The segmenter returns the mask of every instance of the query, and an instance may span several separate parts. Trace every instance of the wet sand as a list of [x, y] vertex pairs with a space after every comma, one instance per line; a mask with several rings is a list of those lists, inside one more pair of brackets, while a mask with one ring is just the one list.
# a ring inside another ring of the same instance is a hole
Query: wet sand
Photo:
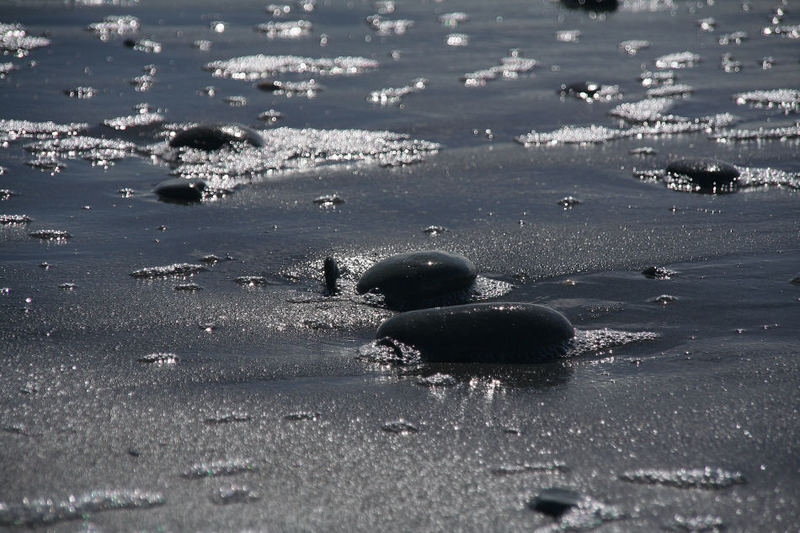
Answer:
[[[37, 156], [23, 146], [44, 140], [34, 135], [10, 138], [0, 152], [0, 187], [14, 194], [0, 202], [0, 214], [29, 216], [30, 223], [0, 225], [0, 403], [1, 528], [63, 531], [410, 531], [637, 530], [793, 531], [799, 514], [797, 334], [800, 271], [797, 139], [715, 142], [710, 134], [797, 127], [797, 101], [785, 100], [783, 109], [736, 103], [736, 93], [798, 87], [796, 39], [763, 31], [798, 24], [796, 14], [776, 14], [777, 3], [754, 1], [747, 6], [628, 1], [601, 17], [555, 3], [399, 3], [384, 19], [414, 21], [402, 34], [383, 34], [363, 21], [386, 6], [320, 2], [307, 14], [294, 5], [282, 20], [308, 19], [314, 28], [300, 39], [269, 37], [252, 27], [274, 20], [259, 2], [166, 8], [147, 1], [125, 6], [3, 3], [3, 23], [21, 23], [31, 36], [45, 35], [51, 45], [31, 50], [0, 80], [2, 119], [88, 124], [81, 136], [135, 146], [107, 167], [68, 153], [57, 154], [60, 172], [28, 166]], [[532, 302], [558, 309], [576, 326], [582, 344], [559, 362], [539, 365], [382, 364], [362, 355], [382, 321], [396, 312], [355, 295], [357, 273], [390, 254], [431, 249], [455, 252], [474, 261], [488, 301]], [[164, 152], [164, 134], [195, 122], [238, 121], [299, 151], [268, 173], [204, 177], [232, 193], [188, 205], [163, 202], [151, 191], [177, 166]], [[639, 74], [656, 68], [656, 57], [685, 50], [701, 56], [696, 66], [672, 70], [693, 92], [672, 100], [669, 114], [695, 119], [730, 113], [735, 123], [686, 133], [655, 131], [589, 144], [521, 145], [515, 137], [594, 125], [619, 131], [636, 126], [608, 115], [617, 105], [647, 98]], [[268, 92], [247, 81], [214, 77], [203, 65], [256, 54], [365, 58], [380, 65], [352, 75], [281, 73], [275, 79], [298, 83], [313, 78], [325, 88], [314, 96]], [[675, 157], [717, 157], [753, 177], [747, 186], [727, 195], [672, 191], [660, 181], [636, 178], [634, 171], [664, 169]], [[354, 130], [406, 134], [410, 143], [437, 143], [411, 164], [400, 165], [407, 152], [389, 154], [396, 166], [348, 138]], [[569, 487], [592, 500], [570, 522], [531, 510], [527, 502], [549, 487]], [[499, 65], [513, 47], [537, 66], [466, 87], [463, 76]], [[560, 85], [583, 80], [618, 86], [621, 95], [590, 102], [559, 94]], [[102, 41], [86, 26], [120, 13], [139, 17], [139, 31]], [[164, 120], [119, 132], [101, 123], [130, 114], [143, 101]], [[326, 296], [321, 262], [330, 255], [346, 266], [342, 295]], [[371, 91], [408, 86], [422, 76], [428, 83], [389, 106], [368, 101]], [[191, 276], [133, 277], [136, 270], [185, 263], [204, 267]], [[162, 52], [149, 53], [124, 45], [124, 39], [157, 41]], [[58, 241], [30, 237], [37, 230], [67, 231], [71, 238]], [[650, 40], [634, 57], [620, 50], [622, 40]], [[437, 17], [462, 10], [470, 19], [448, 28]], [[152, 87], [141, 92], [129, 81], [154, 70]], [[749, 34], [740, 44], [719, 44], [720, 38], [738, 30]], [[648, 266], [672, 270], [669, 280], [644, 276]], [[80, 86], [97, 92], [86, 100], [63, 94]], [[451, 33], [468, 34], [468, 46], [447, 46]], [[739, 71], [724, 72], [725, 52], [742, 63]], [[577, 43], [557, 39], [556, 31], [580, 30]], [[274, 124], [257, 119], [268, 108], [283, 114]], [[325, 208], [315, 199], [333, 194], [345, 201]], [[344, 161], [330, 158], [333, 129]], [[243, 95], [248, 105], [236, 108], [223, 99]], [[705, 32], [698, 20], [713, 17], [715, 30]], [[567, 209], [558, 202], [570, 195], [581, 202]], [[655, 156], [631, 155], [640, 147], [653, 147]], [[213, 42], [207, 52], [191, 44], [199, 39]]]

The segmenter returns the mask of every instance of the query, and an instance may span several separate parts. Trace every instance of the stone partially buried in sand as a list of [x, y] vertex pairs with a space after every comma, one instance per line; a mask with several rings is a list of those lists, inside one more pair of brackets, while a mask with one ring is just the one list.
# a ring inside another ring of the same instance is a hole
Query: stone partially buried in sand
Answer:
[[518, 363], [522, 364], [546, 362], [556, 360], [565, 353], [568, 343], [574, 336], [574, 328], [568, 319], [556, 310], [541, 305], [526, 303], [478, 303], [447, 307], [439, 307], [402, 313], [385, 321], [378, 329], [376, 338], [389, 338], [418, 349], [423, 360], [434, 362]]
[[203, 180], [197, 179], [172, 178], [161, 182], [155, 187], [154, 191], [162, 200], [170, 202], [183, 202], [185, 203], [201, 201], [207, 186]]
[[391, 307], [410, 308], [417, 307], [426, 300], [466, 290], [473, 284], [477, 275], [477, 270], [473, 262], [463, 256], [439, 251], [421, 251], [392, 256], [375, 264], [363, 274], [356, 287], [357, 293], [375, 292], [383, 294], [386, 302]]
[[670, 162], [666, 168], [667, 174], [678, 179], [688, 180], [696, 191], [703, 192], [715, 193], [722, 192], [730, 192], [734, 190], [740, 173], [733, 165], [713, 159], [695, 158], [685, 158]]
[[261, 148], [265, 144], [263, 139], [257, 131], [244, 125], [232, 123], [233, 124], [201, 124], [177, 133], [169, 142], [170, 147], [175, 148], [187, 147], [207, 151], [213, 151], [238, 143], [242, 143]]
[[556, 487], [543, 490], [533, 499], [528, 504], [530, 508], [545, 514], [555, 517], [559, 517], [574, 507], [578, 506], [584, 498], [581, 494], [570, 489]]

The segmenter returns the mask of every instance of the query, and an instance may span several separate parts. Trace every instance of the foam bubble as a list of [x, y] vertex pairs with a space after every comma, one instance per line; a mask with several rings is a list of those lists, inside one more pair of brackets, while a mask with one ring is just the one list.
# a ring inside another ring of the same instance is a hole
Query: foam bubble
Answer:
[[748, 39], [748, 34], [743, 31], [737, 31], [730, 33], [721, 35], [718, 39], [718, 44], [723, 46], [732, 44], [739, 45], [744, 41]]
[[310, 21], [304, 20], [299, 20], [295, 21], [272, 21], [257, 25], [256, 30], [263, 33], [270, 39], [293, 39], [305, 37], [310, 35], [313, 27]]
[[29, 236], [35, 238], [48, 241], [53, 241], [62, 242], [67, 240], [71, 238], [71, 234], [66, 231], [62, 230], [50, 229], [43, 229], [35, 231], [29, 233]]
[[439, 21], [443, 26], [450, 27], [455, 27], [469, 20], [469, 15], [463, 12], [450, 12], [441, 15], [438, 17]]
[[514, 50], [508, 56], [501, 58], [499, 64], [486, 69], [476, 71], [464, 74], [461, 79], [465, 85], [469, 87], [484, 86], [489, 81], [497, 79], [516, 79], [521, 74], [532, 71], [539, 63], [534, 59], [521, 57], [518, 51]]
[[690, 517], [686, 517], [681, 515], [675, 514], [673, 518], [673, 523], [671, 529], [689, 532], [703, 532], [716, 533], [721, 532], [724, 528], [724, 523], [721, 517], [713, 515], [702, 515]]
[[620, 130], [611, 129], [601, 126], [592, 125], [584, 127], [566, 126], [552, 132], [539, 132], [533, 131], [515, 138], [516, 141], [525, 146], [569, 144], [584, 144], [603, 143], [620, 137]]
[[385, 432], [397, 434], [404, 434], [417, 433], [419, 429], [414, 425], [409, 422], [402, 419], [399, 420], [388, 422], [382, 425], [381, 428]]
[[230, 459], [226, 460], [220, 460], [208, 462], [203, 462], [192, 465], [183, 475], [187, 478], [199, 478], [225, 476], [235, 475], [258, 470], [258, 468], [252, 461], [240, 459]]
[[683, 488], [722, 489], [738, 484], [746, 483], [744, 477], [740, 472], [728, 471], [718, 468], [705, 467], [701, 469], [677, 469], [673, 470], [661, 469], [643, 469], [625, 472], [618, 477], [622, 480], [637, 483], [654, 484]]
[[528, 463], [509, 465], [502, 465], [491, 470], [493, 474], [502, 476], [507, 475], [512, 475], [536, 472], [556, 472], [566, 470], [566, 463], [559, 461], [547, 461], [549, 462], [533, 463]]
[[136, 360], [141, 363], [152, 364], [159, 366], [166, 365], [176, 365], [180, 358], [174, 353], [162, 352], [157, 352], [144, 355]]
[[428, 81], [424, 78], [418, 78], [411, 81], [409, 85], [397, 88], [389, 88], [373, 91], [368, 95], [367, 100], [371, 102], [383, 105], [397, 104], [406, 95], [418, 92], [426, 88]]
[[162, 52], [162, 45], [158, 42], [150, 39], [146, 39], [136, 40], [129, 39], [125, 41], [125, 45], [134, 50], [139, 52], [157, 54]]
[[290, 72], [295, 73], [329, 75], [354, 75], [369, 70], [377, 68], [379, 63], [373, 60], [361, 57], [314, 58], [287, 55], [275, 56], [260, 54], [259, 55], [243, 56], [225, 60], [212, 61], [204, 66], [205, 70], [211, 72], [212, 76], [246, 80], [253, 80], [271, 77], [277, 74]]
[[62, 521], [80, 519], [88, 514], [111, 510], [134, 509], [144, 509], [165, 504], [166, 500], [162, 494], [157, 492], [148, 492], [135, 489], [133, 490], [98, 490], [80, 495], [71, 495], [66, 499], [61, 501], [51, 498], [24, 499], [21, 504], [8, 504], [0, 503], [0, 524], [6, 526], [13, 526], [36, 527], [51, 524]]
[[31, 50], [38, 48], [49, 46], [52, 42], [48, 39], [43, 37], [30, 36], [23, 25], [16, 23], [0, 23], [0, 50], [6, 54], [12, 54], [19, 58], [27, 56]]
[[129, 128], [149, 126], [158, 124], [164, 121], [164, 116], [159, 113], [151, 112], [144, 113], [139, 113], [132, 115], [103, 120], [103, 124], [116, 130], [123, 131]]
[[196, 273], [207, 270], [204, 266], [195, 264], [183, 263], [178, 263], [170, 265], [143, 268], [135, 271], [130, 274], [133, 278], [148, 279], [154, 279], [168, 277], [192, 276]]
[[672, 85], [665, 85], [658, 87], [651, 88], [646, 91], [647, 96], [653, 98], [665, 98], [686, 96], [694, 92], [694, 88], [685, 84], [676, 84]]
[[92, 98], [97, 94], [97, 90], [91, 87], [80, 86], [72, 89], [67, 89], [63, 91], [65, 95], [71, 98], [81, 99], [88, 99]]
[[800, 123], [793, 126], [770, 128], [746, 129], [734, 129], [711, 133], [710, 138], [718, 142], [747, 141], [777, 140], [783, 141], [800, 138]]
[[366, 18], [367, 23], [377, 34], [382, 36], [399, 35], [405, 34], [408, 29], [414, 25], [414, 21], [406, 19], [400, 19], [392, 20], [386, 19], [379, 15], [372, 15]]
[[81, 131], [88, 129], [89, 125], [86, 123], [78, 123], [58, 124], [51, 121], [39, 122], [11, 119], [0, 119], [0, 141], [10, 141], [15, 140], [20, 137], [54, 137], [74, 135]]
[[655, 61], [656, 67], [660, 69], [665, 69], [670, 68], [677, 69], [693, 67], [697, 63], [700, 61], [700, 55], [687, 51], [658, 56]]
[[[0, 214], [0, 225], [9, 225], [14, 226], [27, 224], [33, 220], [26, 215], [10, 215]], [[2, 191], [0, 191], [0, 195], [2, 195]]]
[[103, 21], [89, 24], [87, 30], [95, 33], [97, 37], [104, 41], [116, 35], [122, 35], [139, 32], [140, 23], [138, 18], [130, 15], [112, 15], [104, 18]]
[[775, 108], [783, 110], [786, 112], [797, 112], [800, 108], [800, 90], [794, 89], [775, 89], [773, 90], [760, 90], [744, 92], [735, 94], [734, 98], [737, 104], [742, 105], [748, 104], [754, 107], [767, 108]]
[[619, 43], [619, 48], [626, 53], [630, 55], [636, 55], [640, 50], [648, 48], [651, 46], [651, 42], [644, 40], [627, 40]]
[[593, 352], [599, 352], [611, 348], [634, 343], [653, 341], [661, 336], [657, 333], [645, 331], [641, 332], [634, 332], [605, 328], [596, 330], [587, 330], [575, 329], [575, 336], [570, 342], [568, 349], [564, 357], [574, 357]]
[[260, 499], [260, 495], [246, 486], [238, 485], [230, 485], [217, 489], [211, 498], [212, 502], [219, 505], [225, 505], [239, 503], [247, 503], [259, 500]]
[[762, 35], [767, 36], [776, 36], [791, 39], [800, 39], [800, 24], [796, 25], [774, 25], [762, 28]]

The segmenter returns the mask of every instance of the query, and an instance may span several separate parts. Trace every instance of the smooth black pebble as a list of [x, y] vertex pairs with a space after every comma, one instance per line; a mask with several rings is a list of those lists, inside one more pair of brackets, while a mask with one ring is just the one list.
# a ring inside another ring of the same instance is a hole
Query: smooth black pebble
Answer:
[[562, 4], [569, 9], [583, 9], [589, 11], [598, 13], [605, 12], [612, 12], [618, 9], [619, 0], [561, 0]]
[[183, 131], [179, 132], [170, 140], [169, 145], [174, 148], [188, 147], [208, 151], [213, 151], [238, 143], [244, 143], [256, 147], [261, 147], [265, 145], [264, 139], [256, 130], [240, 124], [230, 123], [232, 124], [207, 124], [195, 126]]
[[687, 179], [700, 188], [700, 192], [728, 192], [733, 190], [740, 173], [733, 165], [713, 159], [689, 158], [671, 161], [666, 168], [666, 172], [675, 177]]
[[410, 308], [429, 299], [468, 289], [476, 279], [477, 270], [473, 262], [463, 256], [439, 251], [422, 251], [392, 256], [375, 264], [363, 274], [356, 287], [356, 291], [360, 294], [372, 291], [383, 294], [386, 302], [390, 307]]
[[541, 305], [526, 303], [477, 303], [448, 307], [439, 307], [401, 313], [385, 321], [378, 329], [376, 338], [389, 338], [411, 346], [420, 351], [422, 359], [431, 362], [528, 363], [540, 363], [556, 360], [565, 353], [568, 341], [574, 337], [574, 328], [568, 319], [556, 310]]
[[193, 179], [171, 178], [160, 183], [155, 187], [154, 191], [162, 200], [176, 202], [182, 202], [187, 203], [200, 201], [203, 197], [203, 193], [206, 188], [205, 182], [199, 179]]
[[602, 88], [601, 84], [594, 82], [587, 81], [585, 82], [579, 82], [567, 84], [561, 84], [560, 93], [563, 96], [572, 96], [586, 100], [591, 100], [595, 95]]
[[529, 502], [529, 507], [534, 510], [555, 517], [559, 517], [572, 508], [578, 506], [583, 499], [582, 495], [575, 491], [563, 488], [550, 488], [544, 490]]
[[326, 288], [329, 294], [335, 294], [337, 291], [337, 281], [340, 275], [340, 271], [337, 263], [334, 258], [329, 256], [324, 259], [323, 268], [324, 279]]

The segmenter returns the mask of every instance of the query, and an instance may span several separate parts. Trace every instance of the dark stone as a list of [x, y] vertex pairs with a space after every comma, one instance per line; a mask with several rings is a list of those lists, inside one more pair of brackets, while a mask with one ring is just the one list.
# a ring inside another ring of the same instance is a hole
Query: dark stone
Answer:
[[587, 81], [585, 82], [579, 82], [567, 84], [561, 84], [560, 93], [563, 96], [573, 96], [585, 100], [591, 100], [602, 87], [601, 84], [594, 82]]
[[646, 277], [653, 279], [667, 280], [671, 278], [678, 273], [665, 267], [651, 266], [642, 270], [641, 273]]
[[193, 179], [171, 178], [160, 183], [155, 187], [154, 192], [163, 200], [167, 201], [187, 203], [200, 201], [203, 197], [203, 193], [206, 188], [205, 182], [199, 179]]
[[618, 0], [561, 0], [562, 4], [569, 9], [582, 9], [596, 13], [607, 12], [612, 12], [618, 10]]
[[670, 176], [687, 180], [699, 188], [699, 192], [708, 192], [712, 193], [723, 192], [729, 192], [735, 189], [736, 182], [740, 174], [735, 167], [727, 163], [712, 159], [686, 158], [670, 162], [666, 167], [666, 171]]
[[282, 89], [282, 84], [278, 81], [267, 80], [263, 80], [257, 84], [258, 89], [268, 92], [275, 92]]
[[529, 507], [534, 510], [555, 517], [559, 517], [572, 508], [578, 506], [583, 499], [582, 495], [575, 491], [563, 488], [550, 488], [544, 490], [529, 502]]
[[359, 295], [370, 291], [378, 292], [384, 295], [386, 303], [391, 307], [411, 308], [428, 299], [467, 289], [472, 285], [477, 275], [477, 269], [469, 259], [459, 255], [438, 251], [422, 251], [392, 256], [379, 262], [366, 271], [357, 284], [356, 289]]
[[337, 283], [340, 273], [337, 263], [333, 257], [326, 257], [324, 261], [323, 267], [325, 284], [326, 288], [330, 294], [335, 294], [337, 291]]
[[565, 353], [568, 341], [574, 337], [574, 328], [567, 318], [553, 309], [540, 305], [525, 303], [477, 303], [448, 307], [439, 307], [401, 313], [385, 321], [379, 328], [376, 335], [378, 339], [387, 337], [411, 346], [420, 351], [423, 361], [438, 362], [518, 363], [522, 364], [546, 362], [555, 360]]
[[261, 147], [265, 144], [263, 139], [259, 133], [253, 129], [239, 124], [208, 124], [195, 126], [177, 133], [168, 144], [173, 148], [188, 147], [208, 151], [213, 151], [237, 143], [244, 143], [256, 147]]

